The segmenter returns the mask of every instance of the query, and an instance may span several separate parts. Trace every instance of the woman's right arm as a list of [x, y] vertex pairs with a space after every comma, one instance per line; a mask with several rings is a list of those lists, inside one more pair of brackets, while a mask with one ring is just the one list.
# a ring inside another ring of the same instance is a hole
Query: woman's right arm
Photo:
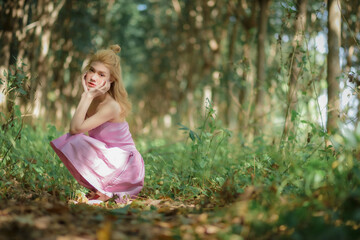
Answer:
[[93, 100], [93, 98], [88, 92], [84, 92], [81, 96], [81, 98], [74, 115], [71, 121], [70, 126], [70, 134], [75, 134], [79, 133], [79, 129], [81, 125], [82, 125], [84, 121], [89, 107]]

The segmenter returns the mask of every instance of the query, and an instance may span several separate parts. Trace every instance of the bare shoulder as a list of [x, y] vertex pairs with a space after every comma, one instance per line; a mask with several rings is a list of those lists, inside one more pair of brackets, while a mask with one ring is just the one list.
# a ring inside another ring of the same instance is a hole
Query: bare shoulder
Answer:
[[112, 98], [108, 98], [104, 107], [106, 107], [107, 110], [113, 112], [114, 115], [119, 115], [121, 111], [121, 108], [118, 102]]
[[100, 114], [105, 121], [120, 122], [124, 121], [123, 120], [121, 117], [121, 112], [122, 110], [120, 104], [114, 99], [110, 96], [108, 96], [98, 107], [99, 111], [98, 113]]

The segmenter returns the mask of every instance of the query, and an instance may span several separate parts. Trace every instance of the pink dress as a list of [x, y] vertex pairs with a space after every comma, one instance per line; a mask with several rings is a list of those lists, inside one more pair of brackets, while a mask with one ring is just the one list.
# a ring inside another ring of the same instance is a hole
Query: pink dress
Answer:
[[136, 148], [130, 132], [128, 123], [105, 122], [99, 126], [89, 131], [89, 136], [82, 134], [72, 135], [68, 133], [50, 142], [54, 150], [70, 172], [81, 185], [91, 190], [100, 192], [110, 197], [118, 195], [117, 202], [125, 202], [130, 199], [135, 197], [141, 191], [144, 181], [144, 163], [142, 157]]

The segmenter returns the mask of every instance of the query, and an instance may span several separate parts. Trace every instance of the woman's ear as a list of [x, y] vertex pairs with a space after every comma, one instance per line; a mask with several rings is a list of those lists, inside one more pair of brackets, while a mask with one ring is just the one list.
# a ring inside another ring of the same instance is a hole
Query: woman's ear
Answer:
[[110, 83], [113, 83], [115, 81], [114, 77], [111, 77], [110, 79]]

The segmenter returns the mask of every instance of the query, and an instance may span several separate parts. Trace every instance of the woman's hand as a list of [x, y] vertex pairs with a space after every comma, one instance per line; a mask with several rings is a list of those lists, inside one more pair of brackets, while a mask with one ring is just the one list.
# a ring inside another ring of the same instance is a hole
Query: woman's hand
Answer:
[[86, 83], [86, 75], [85, 73], [82, 82], [82, 84], [84, 89], [84, 93], [92, 98], [95, 98], [104, 94], [109, 91], [111, 85], [109, 81], [104, 81], [103, 83], [99, 84], [94, 87], [89, 88]]
[[86, 79], [87, 73], [85, 73], [82, 77], [82, 79], [81, 80], [84, 91], [84, 92], [88, 92], [89, 89], [88, 88], [86, 83]]
[[98, 85], [93, 88], [91, 88], [88, 90], [88, 94], [90, 94], [90, 96], [94, 98], [102, 95], [109, 91], [110, 87], [110, 82], [108, 81], [104, 81], [103, 83]]

